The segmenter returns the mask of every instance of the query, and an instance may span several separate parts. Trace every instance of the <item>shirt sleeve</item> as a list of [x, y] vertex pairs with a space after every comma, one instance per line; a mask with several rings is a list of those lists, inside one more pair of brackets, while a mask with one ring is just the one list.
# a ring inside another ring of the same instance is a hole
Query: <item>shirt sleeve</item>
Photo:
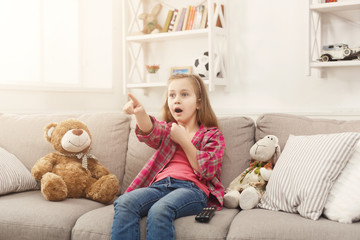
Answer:
[[194, 174], [197, 174], [200, 180], [206, 179], [205, 180], [209, 181], [215, 177], [215, 176], [220, 177], [222, 167], [222, 163], [225, 146], [225, 141], [222, 133], [217, 129], [209, 132], [205, 134], [210, 136], [205, 138], [205, 142], [201, 148], [202, 149], [197, 150], [197, 159], [200, 170], [200, 172]]
[[149, 116], [153, 124], [153, 127], [149, 134], [145, 134], [136, 124], [135, 132], [137, 137], [140, 142], [143, 142], [152, 148], [157, 149], [160, 147], [161, 143], [165, 136], [167, 131], [167, 123], [158, 121], [153, 116]]

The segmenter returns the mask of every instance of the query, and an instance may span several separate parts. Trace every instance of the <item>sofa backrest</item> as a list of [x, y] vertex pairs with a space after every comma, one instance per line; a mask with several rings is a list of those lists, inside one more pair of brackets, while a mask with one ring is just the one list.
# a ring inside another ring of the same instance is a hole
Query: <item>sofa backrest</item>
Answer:
[[80, 120], [87, 124], [92, 136], [92, 143], [90, 153], [94, 154], [98, 159], [111, 173], [115, 174], [121, 183], [124, 174], [125, 158], [127, 149], [127, 145], [130, 127], [130, 122], [131, 118], [122, 113], [110, 112], [105, 113], [64, 114], [31, 114], [27, 115], [7, 114], [0, 114], [0, 146], [16, 156], [27, 168], [29, 172], [37, 160], [49, 153], [54, 152], [53, 148], [44, 138], [44, 129], [47, 124], [53, 122], [59, 122], [71, 118], [75, 118]]
[[[224, 136], [226, 146], [221, 177], [222, 183], [226, 188], [232, 180], [239, 175], [242, 171], [248, 167], [250, 157], [249, 150], [254, 143], [255, 129], [255, 124], [252, 119], [244, 117], [220, 117], [219, 122], [220, 128]], [[121, 193], [124, 193], [127, 188], [142, 168], [146, 162], [156, 150], [149, 148], [145, 143], [140, 143], [137, 138], [134, 131], [135, 127], [135, 120], [132, 120], [131, 125], [131, 129], [129, 137], [128, 152], [127, 150], [125, 173], [121, 188]]]
[[267, 135], [271, 134], [277, 136], [279, 139], [279, 144], [282, 150], [283, 149], [290, 134], [295, 135], [305, 135], [324, 134], [346, 132], [360, 132], [360, 120], [347, 120], [349, 121], [340, 120], [317, 118], [312, 118], [301, 116], [289, 114], [277, 113], [270, 113], [259, 116], [256, 122], [256, 141], [262, 138]]

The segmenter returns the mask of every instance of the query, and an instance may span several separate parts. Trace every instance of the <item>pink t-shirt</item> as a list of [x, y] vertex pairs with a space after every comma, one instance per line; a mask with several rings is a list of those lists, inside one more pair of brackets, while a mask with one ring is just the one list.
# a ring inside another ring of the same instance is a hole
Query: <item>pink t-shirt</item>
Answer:
[[171, 177], [179, 180], [190, 181], [192, 182], [203, 191], [209, 198], [209, 190], [206, 184], [201, 182], [195, 174], [193, 169], [190, 164], [185, 153], [182, 149], [181, 147], [178, 147], [173, 157], [167, 165], [156, 177], [154, 182], [156, 182], [170, 176]]

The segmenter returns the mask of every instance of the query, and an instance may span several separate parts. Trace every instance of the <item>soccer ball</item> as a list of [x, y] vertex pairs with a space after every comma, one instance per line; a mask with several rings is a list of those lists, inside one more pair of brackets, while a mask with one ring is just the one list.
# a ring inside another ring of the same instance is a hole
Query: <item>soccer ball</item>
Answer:
[[[209, 56], [208, 58], [209, 53], [208, 52], [204, 52], [201, 56], [197, 57], [194, 63], [194, 73], [198, 75], [203, 78], [208, 78], [209, 76]], [[219, 76], [220, 72], [221, 71], [217, 71], [217, 76]], [[215, 62], [217, 62], [217, 58], [215, 55]]]

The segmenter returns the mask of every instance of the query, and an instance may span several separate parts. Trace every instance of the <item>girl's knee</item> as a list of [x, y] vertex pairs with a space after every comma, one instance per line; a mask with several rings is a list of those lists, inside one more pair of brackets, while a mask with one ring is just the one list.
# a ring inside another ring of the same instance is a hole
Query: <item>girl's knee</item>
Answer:
[[116, 210], [124, 208], [126, 209], [127, 208], [132, 208], [136, 207], [134, 205], [134, 201], [130, 198], [124, 195], [121, 196], [117, 199], [115, 200], [113, 204], [115, 209]]
[[153, 219], [174, 219], [175, 217], [175, 211], [170, 206], [162, 204], [154, 204], [150, 209], [148, 213], [148, 218]]

